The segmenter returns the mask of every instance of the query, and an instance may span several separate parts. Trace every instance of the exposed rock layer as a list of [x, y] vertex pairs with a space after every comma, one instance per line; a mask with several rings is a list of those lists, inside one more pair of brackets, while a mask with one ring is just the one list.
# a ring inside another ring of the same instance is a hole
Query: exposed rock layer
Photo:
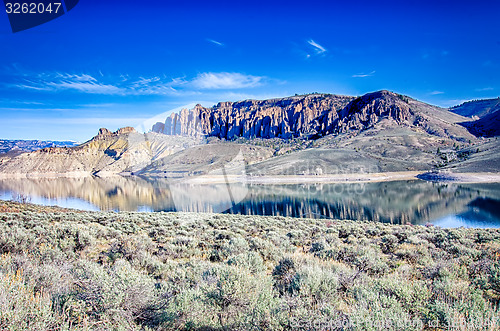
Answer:
[[[466, 136], [470, 139], [470, 135], [454, 123], [465, 118], [437, 107], [433, 107], [401, 95], [387, 91], [378, 91], [357, 98], [327, 94], [317, 94], [259, 101], [249, 100], [238, 102], [222, 102], [208, 109], [197, 104], [193, 109], [184, 109], [169, 116], [164, 123], [158, 122], [153, 126], [152, 131], [169, 135], [186, 135], [190, 136], [205, 135], [231, 140], [238, 137], [251, 138], [270, 138], [317, 137], [335, 133], [357, 132], [372, 127], [385, 118], [400, 126], [419, 127], [431, 134], [453, 138]], [[435, 114], [440, 122], [436, 124]], [[433, 108], [430, 113], [427, 108]]]
[[313, 134], [324, 131], [326, 123], [319, 121], [325, 119], [332, 121], [336, 119], [336, 113], [347, 105], [354, 97], [321, 94], [310, 95], [260, 101], [256, 100], [248, 100], [237, 102], [222, 102], [211, 108], [207, 108], [197, 105], [192, 109], [184, 109], [178, 113], [174, 113], [166, 119], [165, 123], [156, 123], [153, 127], [152, 131], [169, 135], [205, 135], [228, 139], [233, 139], [237, 137], [254, 138], [290, 138]]

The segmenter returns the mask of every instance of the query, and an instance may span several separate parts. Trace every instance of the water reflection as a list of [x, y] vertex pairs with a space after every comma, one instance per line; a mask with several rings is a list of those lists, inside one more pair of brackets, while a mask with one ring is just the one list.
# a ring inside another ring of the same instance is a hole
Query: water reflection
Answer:
[[52, 204], [91, 210], [166, 211], [221, 212], [254, 215], [280, 215], [284, 216], [365, 220], [370, 220], [400, 224], [423, 224], [429, 221], [442, 226], [500, 227], [500, 183], [478, 184], [432, 183], [419, 180], [372, 183], [353, 183], [310, 185], [274, 185], [216, 184], [206, 185], [169, 182], [165, 179], [151, 181], [140, 178], [111, 177], [105, 178], [10, 179], [0, 180], [0, 199], [10, 199], [14, 195], [21, 194], [30, 198], [33, 203]]

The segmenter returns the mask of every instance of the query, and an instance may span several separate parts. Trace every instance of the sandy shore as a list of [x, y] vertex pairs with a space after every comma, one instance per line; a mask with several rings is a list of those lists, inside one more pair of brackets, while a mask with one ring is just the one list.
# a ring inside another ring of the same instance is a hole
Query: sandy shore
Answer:
[[180, 180], [187, 183], [196, 184], [235, 183], [238, 182], [242, 183], [269, 184], [331, 183], [348, 183], [371, 182], [377, 182], [407, 180], [419, 179], [432, 181], [449, 182], [474, 183], [500, 182], [500, 173], [460, 173], [456, 174], [450, 173], [428, 173], [409, 171], [407, 172], [366, 173], [362, 174], [346, 174], [316, 175], [276, 176], [241, 176], [229, 175], [225, 177], [221, 175], [201, 176]]
[[[417, 179], [430, 181], [441, 182], [474, 183], [489, 183], [496, 182], [500, 183], [500, 173], [489, 173], [483, 172], [471, 173], [433, 172], [425, 172], [408, 171], [404, 172], [366, 173], [342, 174], [314, 175], [288, 175], [266, 176], [238, 175], [222, 175], [216, 174], [177, 178], [151, 177], [152, 180], [159, 178], [163, 178], [169, 181], [190, 184], [213, 184], [228, 183], [271, 184], [334, 183], [382, 182], [387, 181], [412, 180]], [[27, 178], [31, 179], [44, 178], [78, 178], [91, 177], [92, 174], [84, 172], [74, 172], [70, 173], [43, 173], [21, 174], [4, 174], [0, 173], [0, 179], [20, 179]], [[106, 178], [121, 175], [117, 174], [107, 173], [97, 176]]]
[[229, 175], [225, 176], [221, 175], [208, 175], [198, 176], [191, 178], [185, 178], [180, 181], [193, 184], [231, 183], [235, 183], [276, 184], [290, 184], [313, 183], [368, 182], [391, 181], [416, 179], [417, 175], [422, 174], [419, 172], [391, 172], [389, 173], [341, 174], [321, 175], [297, 175], [265, 176], [253, 176]]

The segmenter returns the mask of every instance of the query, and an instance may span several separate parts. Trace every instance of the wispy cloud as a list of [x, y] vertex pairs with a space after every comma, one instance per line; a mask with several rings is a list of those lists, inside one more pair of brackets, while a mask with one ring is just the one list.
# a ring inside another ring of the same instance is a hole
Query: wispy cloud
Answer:
[[126, 96], [143, 95], [168, 95], [183, 96], [202, 93], [201, 90], [226, 90], [258, 87], [269, 81], [268, 77], [249, 75], [236, 72], [208, 72], [200, 73], [192, 79], [184, 77], [170, 78], [166, 76], [133, 77], [127, 74], [121, 74], [117, 76], [101, 75], [101, 73], [94, 75], [83, 73], [79, 74], [56, 72], [21, 74], [13, 77], [9, 83], [0, 83], [0, 88], [14, 88], [36, 92], [61, 93], [65, 92], [74, 93]]
[[484, 88], [479, 88], [475, 89], [475, 91], [480, 92], [491, 91], [495, 89], [492, 87], [486, 87]]
[[428, 94], [431, 95], [440, 95], [445, 93], [443, 91], [439, 91], [435, 90], [437, 91], [433, 91]]
[[360, 73], [352, 75], [353, 78], [362, 78], [369, 77], [373, 76], [376, 72], [377, 71], [372, 71], [369, 73]]
[[224, 72], [216, 73], [210, 72], [208, 73], [201, 73], [192, 81], [192, 85], [196, 88], [203, 89], [231, 89], [250, 88], [258, 86], [262, 84], [264, 77], [258, 76], [247, 75], [239, 73], [234, 73]]
[[221, 42], [217, 41], [213, 39], [207, 38], [206, 40], [209, 42], [214, 44], [218, 46], [225, 46], [225, 44]]
[[120, 75], [118, 79], [102, 76], [98, 79], [89, 74], [78, 74], [54, 72], [28, 75], [23, 75], [19, 82], [9, 84], [9, 87], [15, 87], [28, 90], [57, 92], [64, 91], [70, 91], [89, 94], [118, 95], [161, 95], [170, 94], [175, 91], [173, 86], [182, 84], [184, 82], [180, 79], [172, 79], [157, 77], [140, 77], [132, 80], [128, 75]]
[[313, 47], [317, 55], [318, 54], [323, 54], [327, 52], [327, 49], [313, 40], [311, 39], [306, 42]]

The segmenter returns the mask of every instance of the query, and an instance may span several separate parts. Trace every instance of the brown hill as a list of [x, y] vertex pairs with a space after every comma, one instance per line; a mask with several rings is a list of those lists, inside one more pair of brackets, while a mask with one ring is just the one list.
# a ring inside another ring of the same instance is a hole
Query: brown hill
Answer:
[[188, 137], [179, 137], [160, 135], [153, 133], [143, 134], [137, 133], [132, 127], [126, 127], [113, 132], [103, 128], [99, 130], [99, 134], [87, 142], [75, 147], [67, 148], [46, 148], [30, 153], [23, 153], [11, 158], [5, 157], [0, 159], [0, 175], [4, 177], [21, 176], [72, 176], [109, 175], [140, 170], [156, 159], [164, 157], [199, 142], [196, 138]]

